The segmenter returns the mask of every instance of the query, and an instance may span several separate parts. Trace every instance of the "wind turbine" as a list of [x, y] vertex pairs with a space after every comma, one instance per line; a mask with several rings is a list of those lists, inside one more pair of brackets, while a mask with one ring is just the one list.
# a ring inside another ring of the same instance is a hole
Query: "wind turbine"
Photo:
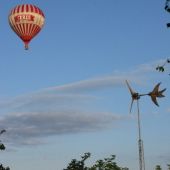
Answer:
[[134, 91], [129, 84], [127, 80], [126, 79], [126, 83], [131, 95], [130, 114], [132, 109], [133, 103], [136, 99], [137, 103], [137, 108], [138, 124], [138, 139], [139, 155], [139, 169], [141, 170], [145, 170], [145, 165], [144, 154], [144, 150], [143, 141], [141, 137], [141, 132], [140, 117], [139, 100], [141, 96], [146, 96], [146, 95], [150, 96], [152, 101], [155, 105], [159, 106], [157, 101], [157, 97], [166, 97], [163, 94], [163, 93], [166, 89], [166, 88], [162, 90], [159, 91], [159, 87], [161, 83], [158, 83], [151, 92], [144, 94], [140, 94]]

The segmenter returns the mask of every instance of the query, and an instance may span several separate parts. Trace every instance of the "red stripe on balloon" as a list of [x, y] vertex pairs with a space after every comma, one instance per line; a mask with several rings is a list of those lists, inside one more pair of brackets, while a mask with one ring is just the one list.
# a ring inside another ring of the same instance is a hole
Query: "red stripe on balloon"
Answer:
[[32, 13], [33, 11], [33, 5], [30, 5], [31, 11]]
[[34, 36], [35, 32], [34, 34], [36, 27], [35, 23], [32, 28], [31, 35], [31, 37], [35, 37]]
[[34, 7], [34, 12], [37, 13], [38, 13], [37, 7], [35, 5]]
[[26, 12], [29, 12], [29, 5], [27, 3], [26, 8]]
[[20, 7], [20, 5], [18, 5], [16, 13], [19, 13]]
[[24, 12], [24, 5], [22, 5], [21, 8], [21, 12]]
[[25, 32], [28, 36], [28, 30], [29, 32], [28, 27], [28, 23], [25, 24], [26, 28], [26, 32]]
[[25, 36], [26, 34], [26, 24], [24, 23], [25, 24], [21, 24], [23, 25], [23, 30]]

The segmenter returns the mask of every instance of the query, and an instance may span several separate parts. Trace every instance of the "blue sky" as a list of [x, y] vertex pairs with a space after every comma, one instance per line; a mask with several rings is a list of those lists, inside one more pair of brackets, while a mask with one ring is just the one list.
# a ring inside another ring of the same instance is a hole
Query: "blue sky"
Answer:
[[[25, 1], [27, 0], [18, 1], [2, 0], [0, 14], [1, 59], [0, 66], [0, 128], [6, 128], [8, 132], [1, 137], [8, 149], [0, 155], [0, 160], [14, 170], [47, 169], [63, 169], [72, 158], [79, 158], [85, 152], [92, 152], [90, 164], [99, 159], [115, 154], [117, 162], [122, 166], [126, 166], [133, 170], [138, 169], [138, 159], [136, 105], [134, 105], [131, 116], [129, 112], [130, 96], [124, 80], [128, 79], [134, 89], [142, 93], [150, 92], [156, 83], [162, 82], [160, 88], [167, 88], [165, 93], [166, 97], [158, 100], [160, 107], [155, 106], [148, 97], [141, 98], [140, 102], [142, 134], [145, 148], [146, 169], [153, 169], [156, 164], [161, 164], [164, 169], [170, 161], [170, 150], [169, 146], [170, 136], [169, 132], [170, 112], [170, 95], [169, 91], [170, 83], [170, 78], [168, 74], [170, 70], [170, 65], [166, 66], [165, 73], [156, 72], [156, 66], [163, 63], [169, 56], [170, 52], [169, 44], [170, 40], [170, 30], [166, 28], [166, 24], [170, 19], [170, 14], [164, 11], [164, 2], [160, 0], [127, 1], [105, 0], [51, 0], [45, 1], [35, 0]], [[44, 29], [30, 42], [30, 49], [26, 52], [22, 42], [11, 29], [8, 23], [8, 16], [10, 11], [16, 4], [31, 3], [37, 5], [44, 11], [46, 17]]]

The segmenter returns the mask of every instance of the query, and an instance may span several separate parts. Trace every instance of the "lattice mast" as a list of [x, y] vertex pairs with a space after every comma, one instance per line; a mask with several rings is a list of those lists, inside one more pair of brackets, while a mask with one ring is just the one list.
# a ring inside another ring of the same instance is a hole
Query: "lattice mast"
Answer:
[[139, 103], [137, 99], [137, 110], [138, 124], [138, 141], [139, 155], [139, 169], [141, 170], [145, 170], [145, 165], [144, 154], [144, 150], [143, 141], [141, 137], [141, 129], [140, 120], [140, 116]]

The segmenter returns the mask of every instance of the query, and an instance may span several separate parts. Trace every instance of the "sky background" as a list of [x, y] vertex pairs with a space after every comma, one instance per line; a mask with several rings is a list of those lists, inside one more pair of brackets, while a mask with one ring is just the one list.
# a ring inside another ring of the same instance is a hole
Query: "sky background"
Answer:
[[[170, 78], [168, 74], [170, 70], [170, 65], [166, 65], [165, 73], [159, 73], [155, 69], [158, 64], [164, 63], [170, 54], [170, 31], [165, 24], [170, 21], [170, 15], [164, 9], [165, 2], [161, 0], [124, 1], [112, 0], [50, 0], [46, 1], [34, 0], [1, 0], [0, 21], [0, 62], [0, 129], [6, 128], [7, 132], [1, 136], [1, 140], [6, 144], [7, 150], [0, 153], [0, 159], [5, 166], [9, 166], [13, 170], [28, 170], [32, 169], [45, 170], [62, 170], [74, 158], [78, 159], [86, 152], [91, 152], [91, 158], [86, 164], [92, 164], [98, 159], [102, 159], [115, 153], [119, 166], [128, 167], [132, 170], [138, 169], [138, 148], [137, 141], [138, 135], [135, 103], [131, 114], [129, 114], [130, 96], [125, 83], [126, 78], [130, 82], [131, 86], [140, 93], [150, 92], [156, 83], [162, 82], [160, 89], [167, 88], [165, 93], [166, 97], [158, 100], [160, 107], [155, 106], [148, 97], [141, 98], [140, 103], [142, 134], [145, 150], [146, 170], [152, 170], [158, 163], [166, 170], [166, 164], [170, 163], [170, 149], [169, 145], [170, 137], [169, 129], [170, 115]], [[10, 10], [18, 4], [29, 3], [36, 5], [43, 10], [46, 17], [44, 29], [30, 42], [30, 49], [26, 51], [22, 42], [11, 29], [8, 23], [8, 17]]]

